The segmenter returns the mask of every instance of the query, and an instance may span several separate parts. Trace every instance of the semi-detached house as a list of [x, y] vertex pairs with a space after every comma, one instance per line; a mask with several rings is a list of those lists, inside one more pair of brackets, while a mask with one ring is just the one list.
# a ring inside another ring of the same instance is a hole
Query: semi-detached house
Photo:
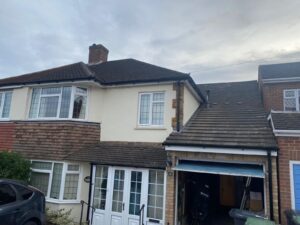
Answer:
[[[32, 161], [31, 184], [42, 190], [46, 196], [47, 204], [53, 208], [72, 208], [72, 215], [78, 222], [81, 211], [81, 199], [93, 206], [94, 210], [85, 208], [84, 217], [95, 225], [100, 224], [128, 225], [138, 224], [141, 218], [145, 224], [191, 224], [196, 217], [201, 190], [207, 187], [211, 200], [209, 214], [218, 213], [218, 217], [212, 217], [213, 225], [228, 220], [228, 209], [239, 208], [244, 198], [245, 208], [262, 213], [278, 221], [279, 217], [278, 204], [277, 145], [265, 113], [257, 81], [203, 85], [196, 85], [191, 77], [187, 74], [160, 67], [132, 59], [107, 61], [108, 50], [104, 46], [95, 44], [89, 47], [89, 63], [78, 63], [0, 80], [0, 149], [18, 152]], [[249, 191], [244, 196], [245, 184]]]

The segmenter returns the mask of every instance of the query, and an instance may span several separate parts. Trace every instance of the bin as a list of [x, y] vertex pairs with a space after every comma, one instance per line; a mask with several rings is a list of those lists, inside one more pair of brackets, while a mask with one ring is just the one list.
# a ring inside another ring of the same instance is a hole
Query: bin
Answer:
[[276, 224], [272, 221], [265, 219], [250, 217], [248, 217], [246, 222], [245, 225], [274, 225]]
[[245, 225], [247, 218], [250, 217], [265, 219], [262, 216], [256, 213], [250, 211], [237, 209], [231, 209], [229, 213], [229, 214], [234, 220], [234, 224], [237, 225]]
[[285, 213], [287, 220], [288, 225], [300, 225], [300, 213], [299, 211], [291, 210], [286, 210]]

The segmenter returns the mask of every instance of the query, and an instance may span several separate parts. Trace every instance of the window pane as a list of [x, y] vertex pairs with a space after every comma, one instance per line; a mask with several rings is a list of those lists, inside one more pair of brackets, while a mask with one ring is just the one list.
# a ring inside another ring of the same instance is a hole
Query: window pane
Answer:
[[149, 116], [150, 112], [150, 94], [142, 94], [140, 100], [141, 101], [140, 104], [140, 116], [139, 123], [142, 124], [149, 124], [150, 114]]
[[1, 109], [2, 99], [3, 94], [1, 92], [0, 95], [0, 107]]
[[150, 170], [149, 173], [149, 179], [148, 196], [148, 200], [147, 215], [148, 217], [161, 220], [163, 216], [163, 206], [164, 186], [164, 172], [162, 171], [154, 170]]
[[286, 90], [285, 93], [285, 97], [295, 97], [295, 91], [293, 90]]
[[[10, 109], [12, 96], [12, 92], [6, 92], [5, 95], [4, 99], [4, 103], [2, 115], [2, 118], [9, 118]], [[1, 102], [0, 104], [1, 106]]]
[[296, 111], [296, 98], [285, 98], [284, 101], [284, 109], [287, 111]]
[[114, 182], [113, 193], [112, 210], [112, 211], [117, 212], [122, 212], [123, 197], [124, 179], [124, 170], [115, 170]]
[[47, 191], [48, 193], [49, 176], [49, 174], [47, 173], [33, 172], [32, 170], [31, 175], [30, 184], [35, 187], [39, 189], [41, 191], [46, 195], [48, 194]]
[[31, 165], [31, 168], [35, 169], [39, 169], [50, 170], [52, 169], [52, 163], [50, 162], [45, 162], [33, 161]]
[[164, 93], [154, 93], [153, 96], [153, 101], [164, 101]]
[[16, 195], [12, 188], [7, 184], [0, 184], [0, 205], [3, 205], [17, 201], [16, 200]]
[[76, 87], [76, 94], [85, 95], [87, 94], [87, 89], [85, 88]]
[[41, 97], [40, 102], [40, 106], [39, 117], [47, 117], [45, 118], [57, 117], [58, 106], [59, 98], [58, 96], [53, 96], [51, 97]]
[[68, 171], [79, 171], [79, 165], [68, 165]]
[[106, 203], [107, 185], [108, 172], [108, 168], [104, 166], [97, 166], [96, 168], [95, 183], [94, 192], [94, 196], [93, 203], [94, 207], [100, 209], [105, 210]]
[[162, 102], [158, 103], [153, 103], [152, 114], [152, 125], [163, 125], [164, 109], [164, 103]]
[[43, 95], [52, 94], [60, 94], [61, 92], [61, 87], [53, 87], [49, 88], [42, 88], [42, 93]]
[[141, 188], [142, 178], [142, 172], [132, 171], [131, 174], [131, 180], [130, 195], [129, 204], [129, 214], [134, 215], [138, 215], [138, 214], [140, 207]]
[[75, 95], [74, 99], [73, 118], [84, 119], [85, 119], [86, 107], [86, 102], [87, 98], [86, 96], [76, 95]]
[[37, 118], [38, 112], [38, 107], [40, 96], [41, 89], [39, 88], [34, 88], [32, 92], [31, 107], [30, 106], [29, 118]]
[[77, 198], [77, 194], [79, 178], [79, 174], [66, 174], [65, 181], [64, 195], [63, 199], [66, 200], [76, 200]]
[[52, 178], [51, 190], [50, 195], [51, 198], [57, 199], [59, 198], [60, 190], [61, 183], [62, 173], [63, 164], [61, 163], [54, 163]]
[[62, 94], [61, 105], [60, 112], [60, 116], [58, 117], [63, 118], [67, 118], [69, 117], [69, 113], [71, 97], [71, 92], [72, 88], [70, 87], [63, 87]]

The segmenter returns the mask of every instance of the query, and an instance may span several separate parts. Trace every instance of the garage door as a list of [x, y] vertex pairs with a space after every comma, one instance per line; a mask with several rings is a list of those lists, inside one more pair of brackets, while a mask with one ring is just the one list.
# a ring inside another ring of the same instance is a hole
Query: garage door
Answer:
[[238, 176], [251, 177], [264, 178], [265, 176], [262, 165], [245, 164], [233, 163], [208, 162], [198, 161], [180, 160], [174, 169], [175, 170], [179, 171], [192, 172], [204, 173], [215, 174], [225, 175]]
[[300, 164], [292, 164], [293, 179], [292, 183], [293, 187], [294, 197], [292, 195], [292, 199], [294, 207], [296, 210], [300, 210]]

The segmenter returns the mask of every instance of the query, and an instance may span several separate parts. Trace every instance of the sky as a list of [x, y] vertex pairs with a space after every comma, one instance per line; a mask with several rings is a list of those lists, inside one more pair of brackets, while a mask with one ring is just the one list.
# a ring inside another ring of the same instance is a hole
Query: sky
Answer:
[[32, 72], [81, 61], [88, 62], [88, 47], [94, 43], [106, 46], [109, 50], [109, 60], [132, 58], [191, 74], [196, 83], [207, 83], [241, 81], [257, 79], [258, 64], [267, 64], [300, 61], [300, 0], [163, 0], [37, 0], [33, 1], [9, 0], [2, 0], [0, 10], [0, 78]]

